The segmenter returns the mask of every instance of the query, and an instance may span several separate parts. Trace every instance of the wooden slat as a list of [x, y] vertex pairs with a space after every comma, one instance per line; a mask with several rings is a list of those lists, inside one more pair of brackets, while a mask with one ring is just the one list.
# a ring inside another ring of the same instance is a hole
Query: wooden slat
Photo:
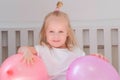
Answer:
[[20, 46], [28, 46], [28, 30], [26, 29], [21, 29], [20, 32]]
[[2, 40], [1, 38], [2, 43], [1, 41], [2, 47], [2, 61], [4, 61], [8, 56], [8, 30], [4, 30], [0, 32], [3, 32], [1, 34], [1, 36]]
[[120, 72], [120, 28], [118, 28], [118, 62], [119, 74]]
[[83, 51], [83, 30], [81, 29], [76, 29], [75, 32], [76, 37], [78, 42], [78, 44]]
[[16, 53], [16, 44], [15, 31], [14, 29], [9, 29], [8, 32], [8, 56], [10, 56]]
[[36, 28], [34, 30], [34, 45], [40, 44], [39, 43], [39, 35], [40, 29]]
[[1, 29], [0, 31], [0, 65], [2, 62], [2, 35], [1, 37], [2, 33], [1, 35]]
[[111, 63], [112, 63], [112, 51], [111, 44], [112, 46], [111, 41], [111, 28], [107, 27], [105, 28], [104, 29], [104, 55], [108, 58]]
[[91, 28], [90, 31], [89, 35], [90, 37], [89, 36], [90, 40], [89, 38], [90, 42], [90, 54], [95, 53], [97, 53], [97, 30], [95, 28]]
[[83, 42], [84, 50], [86, 54], [90, 54], [90, 48], [89, 44], [90, 46], [89, 33], [89, 28], [87, 27], [88, 28], [83, 28]]

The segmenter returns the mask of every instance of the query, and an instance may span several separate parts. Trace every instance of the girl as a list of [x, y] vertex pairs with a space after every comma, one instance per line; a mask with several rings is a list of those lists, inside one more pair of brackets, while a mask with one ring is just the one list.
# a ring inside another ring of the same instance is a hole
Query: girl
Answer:
[[33, 47], [23, 47], [19, 48], [18, 53], [24, 53], [24, 59], [28, 60], [27, 61], [27, 63], [31, 63], [33, 60], [32, 55], [35, 54], [40, 56], [43, 60], [47, 68], [49, 76], [50, 76], [50, 80], [66, 80], [65, 74], [66, 76], [66, 71], [70, 63], [75, 59], [80, 56], [82, 56], [86, 54], [78, 48], [80, 47], [78, 47], [74, 37], [73, 34], [73, 32], [70, 26], [70, 23], [68, 17], [64, 12], [59, 11], [55, 11], [50, 13], [45, 17], [45, 18], [42, 29], [41, 28], [40, 37], [40, 45], [36, 45], [33, 49]]

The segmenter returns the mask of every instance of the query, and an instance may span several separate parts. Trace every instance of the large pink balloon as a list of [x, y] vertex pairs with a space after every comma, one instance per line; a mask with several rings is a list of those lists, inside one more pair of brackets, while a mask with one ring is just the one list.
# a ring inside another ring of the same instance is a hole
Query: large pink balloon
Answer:
[[29, 65], [22, 61], [22, 54], [16, 54], [14, 55], [9, 57], [5, 60], [1, 66], [0, 76], [0, 80], [48, 80], [48, 78], [47, 71], [43, 62], [39, 57], [35, 56], [34, 55], [35, 59], [35, 62], [33, 64]]
[[120, 80], [120, 76], [119, 75], [113, 66], [109, 63], [103, 60], [98, 58], [99, 57], [91, 56], [82, 56], [84, 57], [79, 57], [79, 58], [72, 62], [67, 71], [67, 80]]

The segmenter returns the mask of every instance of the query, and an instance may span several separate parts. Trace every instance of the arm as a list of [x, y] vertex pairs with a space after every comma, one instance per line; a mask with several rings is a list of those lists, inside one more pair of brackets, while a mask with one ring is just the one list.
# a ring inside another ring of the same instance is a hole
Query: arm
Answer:
[[18, 49], [18, 53], [21, 53], [30, 52], [35, 55], [37, 55], [37, 53], [34, 47], [24, 46], [22, 47], [21, 47]]
[[32, 53], [33, 55], [37, 55], [37, 52], [34, 47], [28, 47], [28, 48]]

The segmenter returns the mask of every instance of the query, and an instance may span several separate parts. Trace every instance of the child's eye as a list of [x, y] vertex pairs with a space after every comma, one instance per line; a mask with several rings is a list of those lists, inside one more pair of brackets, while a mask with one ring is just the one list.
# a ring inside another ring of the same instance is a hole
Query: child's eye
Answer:
[[53, 33], [55, 31], [50, 31], [48, 32]]
[[64, 31], [59, 31], [59, 33], [64, 33]]

